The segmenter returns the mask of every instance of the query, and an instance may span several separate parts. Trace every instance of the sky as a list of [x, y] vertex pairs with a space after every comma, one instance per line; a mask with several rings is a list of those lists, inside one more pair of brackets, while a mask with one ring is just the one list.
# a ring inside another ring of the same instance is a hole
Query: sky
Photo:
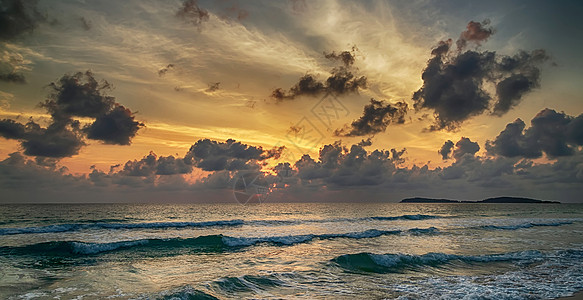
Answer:
[[[577, 19], [583, 14], [581, 1], [252, 1], [162, 1], [158, 0], [98, 1], [0, 0], [0, 203], [59, 202], [241, 202], [241, 195], [272, 202], [359, 201], [397, 201], [412, 196], [472, 200], [498, 196], [512, 196], [583, 203], [583, 45], [583, 27]], [[244, 179], [247, 190], [239, 188]]]

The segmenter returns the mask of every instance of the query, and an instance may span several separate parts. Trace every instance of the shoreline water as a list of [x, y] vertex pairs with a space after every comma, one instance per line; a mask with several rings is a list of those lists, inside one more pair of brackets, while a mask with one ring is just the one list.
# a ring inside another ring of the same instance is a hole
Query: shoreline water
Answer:
[[575, 293], [571, 296], [569, 296], [557, 298], [554, 300], [583, 300], [583, 291], [580, 291]]

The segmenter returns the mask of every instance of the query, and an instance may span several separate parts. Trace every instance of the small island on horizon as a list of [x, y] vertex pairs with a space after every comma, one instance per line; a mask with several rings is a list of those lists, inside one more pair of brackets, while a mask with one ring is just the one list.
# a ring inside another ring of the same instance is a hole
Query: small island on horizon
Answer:
[[562, 202], [556, 201], [550, 201], [519, 197], [504, 197], [500, 197], [488, 198], [483, 200], [475, 201], [461, 200], [439, 199], [428, 198], [418, 197], [403, 199], [398, 203], [511, 203], [518, 204], [516, 203], [529, 204], [559, 204]]

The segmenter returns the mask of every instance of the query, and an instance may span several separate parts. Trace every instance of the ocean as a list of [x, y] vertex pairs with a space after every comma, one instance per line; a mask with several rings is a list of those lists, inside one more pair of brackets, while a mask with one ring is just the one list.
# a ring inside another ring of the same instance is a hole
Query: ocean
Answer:
[[583, 204], [407, 204], [385, 203], [264, 203], [260, 205], [216, 204], [86, 204], [0, 205], [0, 299], [554, 299], [583, 290]]

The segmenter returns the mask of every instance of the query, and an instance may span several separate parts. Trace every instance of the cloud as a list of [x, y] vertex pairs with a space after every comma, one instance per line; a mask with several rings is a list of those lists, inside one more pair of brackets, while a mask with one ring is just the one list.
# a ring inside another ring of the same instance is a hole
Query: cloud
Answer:
[[[332, 60], [340, 61], [345, 65], [343, 66], [348, 67], [354, 64], [355, 60], [355, 58], [354, 54], [348, 51], [343, 51], [337, 54], [335, 53], [337, 52], [333, 51], [329, 53], [324, 52], [325, 59], [326, 58]], [[353, 47], [353, 51], [357, 48]]]
[[511, 74], [496, 83], [496, 93], [497, 101], [494, 103], [493, 114], [498, 115], [503, 115], [515, 106], [519, 104], [524, 94], [536, 88], [540, 87], [540, 75], [541, 71], [538, 65], [550, 58], [544, 50], [535, 50], [530, 53], [524, 51], [520, 51], [512, 57], [508, 56], [503, 57], [498, 65], [498, 67], [503, 74]]
[[137, 133], [137, 132], [144, 124], [134, 120], [133, 113], [128, 109], [118, 104], [115, 108], [103, 115], [97, 117], [93, 123], [85, 127], [83, 130], [87, 134], [87, 138], [102, 141], [107, 144], [127, 145], [131, 145], [131, 140]]
[[447, 140], [442, 146], [438, 152], [442, 157], [443, 160], [446, 160], [450, 158], [453, 150], [454, 144], [451, 140]]
[[571, 156], [578, 152], [577, 147], [583, 145], [583, 113], [576, 117], [571, 116], [547, 108], [538, 113], [531, 121], [531, 127], [525, 130], [525, 124], [520, 118], [508, 124], [504, 130], [493, 140], [486, 143], [486, 148], [489, 154], [507, 157], [513, 157], [536, 158], [541, 157], [543, 153], [552, 158], [564, 156]]
[[73, 124], [53, 123], [46, 128], [43, 128], [38, 124], [31, 120], [25, 125], [21, 124], [9, 119], [0, 120], [0, 136], [9, 139], [21, 140], [21, 145], [24, 150], [24, 154], [34, 156], [54, 157], [58, 158], [72, 156], [78, 154], [81, 147], [85, 145], [83, 141], [77, 124]]
[[297, 176], [299, 180], [299, 184], [304, 186], [321, 187], [325, 186], [336, 189], [341, 188], [363, 186], [371, 186], [380, 185], [392, 179], [392, 175], [398, 171], [397, 165], [404, 161], [402, 156], [406, 150], [404, 149], [398, 151], [392, 148], [391, 151], [381, 150], [375, 150], [369, 153], [360, 145], [353, 145], [348, 149], [339, 142], [335, 142], [337, 143], [325, 145], [320, 149], [318, 161], [315, 160], [308, 155], [304, 155], [301, 159], [297, 161], [294, 165], [297, 170]]
[[106, 81], [98, 82], [90, 71], [84, 73], [79, 72], [72, 75], [66, 74], [59, 79], [59, 81], [51, 83], [49, 86], [52, 90], [45, 102], [41, 104], [52, 116], [56, 120], [70, 119], [72, 117], [85, 117], [96, 118], [105, 114], [112, 110], [116, 102], [114, 97], [105, 95], [105, 91], [110, 90], [112, 86]]
[[478, 152], [480, 148], [477, 142], [472, 142], [469, 138], [463, 137], [455, 144], [455, 148], [453, 151], [453, 157], [457, 161], [461, 160], [466, 154], [473, 156]]
[[442, 157], [443, 161], [453, 157], [457, 162], [463, 159], [467, 155], [472, 157], [479, 151], [480, 147], [477, 142], [472, 142], [469, 138], [463, 137], [455, 144], [450, 140], [447, 140], [442, 146], [438, 152]]
[[92, 26], [91, 21], [87, 20], [85, 17], [80, 17], [79, 20], [81, 22], [82, 28], [86, 31], [87, 31], [91, 30]]
[[[413, 94], [414, 106], [416, 110], [428, 109], [434, 111], [435, 123], [428, 129], [433, 130], [453, 130], [472, 117], [489, 112], [499, 116], [504, 114], [520, 103], [524, 95], [540, 85], [540, 65], [549, 58], [544, 50], [537, 50], [530, 52], [520, 51], [512, 56], [503, 56], [491, 51], [466, 50], [469, 41], [479, 44], [489, 38], [494, 30], [484, 27], [487, 23], [470, 22], [456, 43], [458, 47], [456, 51], [451, 49], [452, 40], [441, 41], [432, 51], [432, 56], [422, 74], [423, 86]], [[492, 84], [496, 87], [496, 94], [492, 95], [483, 85]]]
[[160, 77], [166, 74], [167, 72], [175, 67], [174, 64], [168, 64], [168, 65], [164, 67], [159, 70], [158, 69], [158, 74]]
[[[26, 155], [59, 158], [72, 156], [78, 154], [81, 147], [85, 146], [84, 138], [99, 140], [107, 144], [129, 145], [137, 132], [145, 124], [135, 121], [131, 111], [115, 101], [114, 97], [105, 95], [104, 91], [111, 88], [107, 81], [98, 82], [90, 71], [83, 73], [79, 72], [73, 75], [64, 75], [58, 82], [48, 85], [53, 90], [41, 105], [51, 114], [51, 122], [46, 129], [31, 120], [26, 124], [21, 124], [9, 119], [0, 120], [0, 136], [9, 139], [19, 140]], [[73, 117], [95, 118], [93, 122], [81, 128], [81, 123]]]
[[151, 153], [138, 161], [138, 160], [129, 161], [124, 164], [123, 169], [118, 172], [118, 174], [130, 176], [141, 176], [146, 177], [154, 175], [164, 175], [187, 174], [193, 171], [193, 165], [185, 163], [184, 159], [178, 158], [171, 156], [166, 157], [162, 156], [158, 157], [154, 152], [150, 152]]
[[279, 157], [284, 148], [283, 147], [265, 150], [261, 147], [250, 146], [229, 138], [226, 142], [219, 142], [208, 139], [200, 139], [191, 147], [184, 158], [186, 162], [195, 166], [205, 171], [214, 171], [227, 170], [232, 171], [237, 170], [260, 169], [259, 162], [270, 158]]
[[46, 21], [48, 18], [37, 10], [37, 1], [35, 0], [24, 1], [26, 0], [0, 0], [0, 41], [6, 41], [14, 39], [25, 33], [30, 33], [41, 23]]
[[182, 6], [176, 13], [176, 17], [177, 17], [196, 26], [200, 26], [204, 22], [209, 20], [209, 14], [207, 10], [203, 9], [198, 6], [198, 0], [185, 0]]
[[220, 82], [213, 82], [215, 83], [209, 83], [208, 85], [208, 89], [207, 87], [206, 92], [214, 92], [220, 89]]
[[10, 50], [0, 45], [0, 81], [11, 83], [23, 84], [26, 83], [26, 78], [20, 71], [27, 68], [25, 64], [26, 62], [21, 54]]
[[354, 62], [354, 55], [347, 51], [343, 51], [339, 55], [334, 52], [329, 53], [323, 52], [326, 58], [342, 62], [344, 66], [335, 67], [330, 72], [330, 76], [324, 81], [318, 80], [315, 75], [307, 74], [301, 77], [298, 82], [287, 91], [281, 88], [276, 88], [271, 95], [276, 101], [291, 100], [299, 96], [317, 96], [322, 94], [329, 93], [336, 95], [341, 95], [358, 92], [361, 89], [367, 89], [367, 78], [364, 76], [359, 76], [355, 75], [352, 65]]
[[493, 28], [489, 28], [485, 27], [490, 24], [490, 20], [487, 19], [480, 23], [478, 22], [470, 21], [467, 25], [466, 30], [461, 33], [459, 38], [456, 43], [459, 51], [465, 48], [468, 42], [473, 42], [479, 45], [484, 41], [486, 41], [494, 32]]
[[337, 136], [356, 136], [373, 135], [380, 132], [384, 132], [390, 124], [404, 124], [408, 106], [405, 102], [398, 102], [393, 104], [371, 99], [369, 104], [364, 107], [363, 115], [358, 119], [354, 121], [349, 125], [341, 129], [338, 129], [333, 133]]

